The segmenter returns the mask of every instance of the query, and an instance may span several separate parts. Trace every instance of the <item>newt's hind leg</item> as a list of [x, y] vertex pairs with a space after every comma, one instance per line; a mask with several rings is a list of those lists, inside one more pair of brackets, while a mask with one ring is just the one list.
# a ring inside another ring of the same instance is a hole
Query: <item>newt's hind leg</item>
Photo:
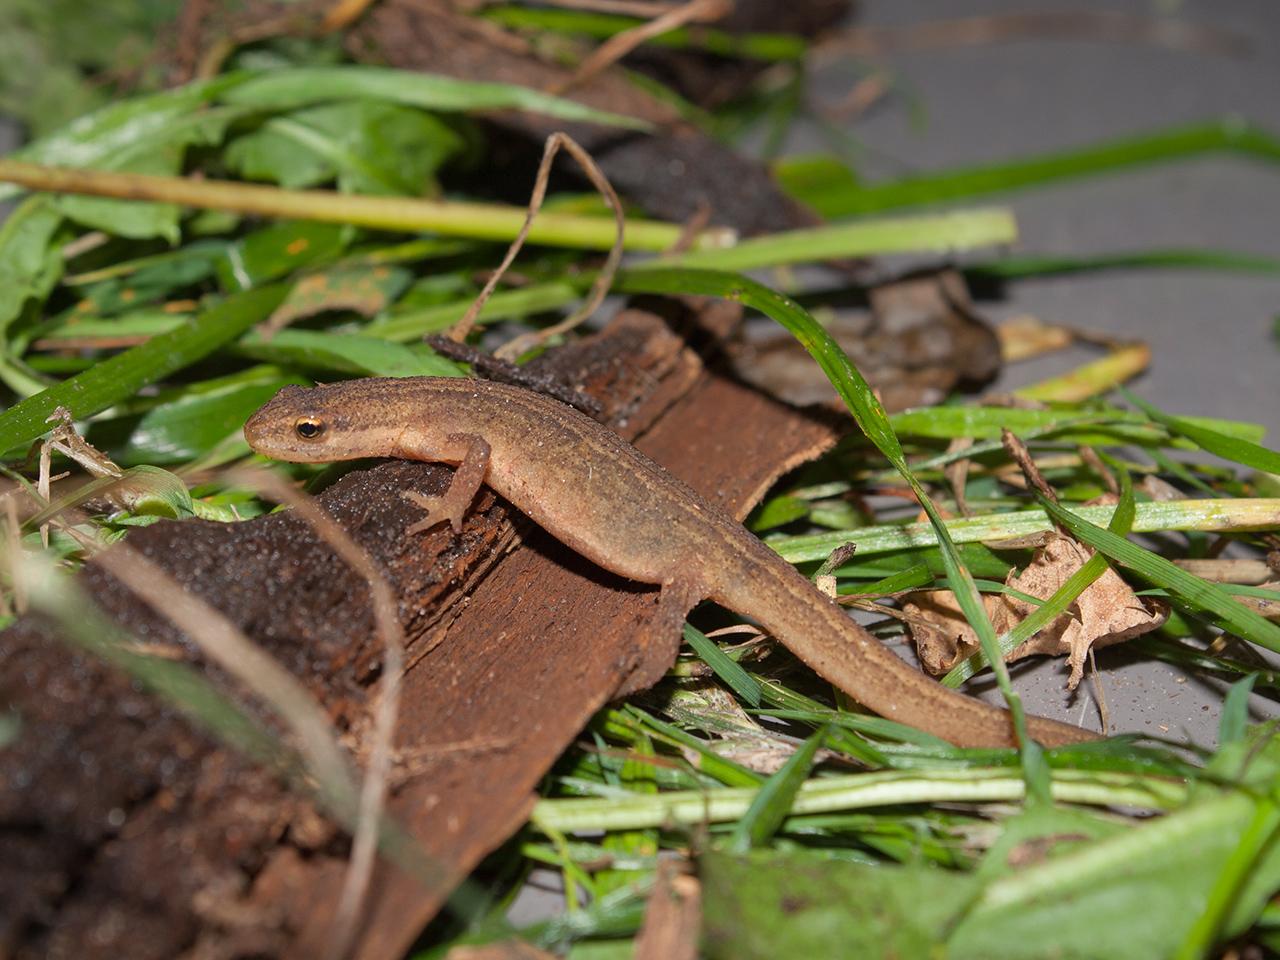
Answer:
[[449, 439], [467, 443], [467, 452], [455, 471], [449, 486], [443, 494], [431, 496], [412, 491], [404, 491], [401, 496], [427, 511], [427, 516], [406, 529], [406, 534], [410, 535], [430, 529], [444, 522], [450, 522], [455, 534], [461, 533], [463, 519], [485, 478], [490, 458], [491, 448], [487, 441], [477, 435], [458, 435]]

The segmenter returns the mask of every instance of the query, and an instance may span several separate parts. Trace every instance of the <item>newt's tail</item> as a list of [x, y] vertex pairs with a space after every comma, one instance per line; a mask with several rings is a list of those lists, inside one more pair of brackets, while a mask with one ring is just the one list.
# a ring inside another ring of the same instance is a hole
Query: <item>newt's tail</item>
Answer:
[[[757, 541], [750, 556], [738, 556], [711, 567], [725, 571], [725, 582], [715, 585], [710, 599], [753, 619], [820, 675], [873, 712], [965, 747], [1001, 747], [1015, 745], [1012, 717], [1007, 710], [997, 708], [940, 685], [896, 656], [795, 570], [763, 544]], [[1040, 717], [1027, 717], [1030, 735], [1046, 747], [1098, 739], [1099, 735], [1078, 727]]]

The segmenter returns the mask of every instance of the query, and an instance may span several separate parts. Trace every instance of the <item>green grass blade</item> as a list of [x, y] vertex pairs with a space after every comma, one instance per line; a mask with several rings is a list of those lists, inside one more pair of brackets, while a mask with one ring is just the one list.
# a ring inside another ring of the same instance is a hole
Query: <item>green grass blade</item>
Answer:
[[737, 822], [728, 842], [728, 849], [733, 852], [741, 852], [767, 844], [780, 827], [792, 808], [800, 789], [807, 778], [815, 757], [826, 736], [826, 728], [821, 728], [809, 738], [759, 790], [743, 817]]
[[967, 266], [963, 272], [970, 278], [1005, 280], [1111, 270], [1152, 269], [1195, 269], [1270, 274], [1280, 274], [1280, 259], [1242, 252], [1198, 249], [1155, 249], [1151, 250], [1119, 252], [1084, 257], [1038, 256], [1012, 256], [992, 262]]
[[1248, 727], [1248, 702], [1258, 678], [1257, 673], [1252, 673], [1232, 685], [1224, 700], [1219, 722], [1219, 748], [1234, 743], [1244, 743]]
[[[897, 434], [932, 439], [952, 439], [958, 437], [981, 439], [999, 439], [1002, 429], [1008, 429], [1022, 437], [1033, 431], [1043, 432], [1056, 429], [1087, 432], [1093, 428], [1112, 430], [1125, 439], [1155, 441], [1164, 435], [1139, 414], [1113, 407], [1083, 407], [1073, 406], [1027, 409], [963, 405], [951, 407], [935, 407], [905, 410], [892, 416], [890, 421]], [[1265, 427], [1251, 422], [1194, 418], [1194, 424], [1237, 438], [1256, 442], [1265, 435]]]
[[9, 451], [33, 441], [49, 429], [46, 421], [58, 406], [66, 407], [76, 419], [87, 417], [132, 396], [139, 390], [201, 359], [265, 318], [282, 300], [286, 290], [285, 286], [271, 286], [248, 291], [231, 297], [174, 331], [154, 337], [145, 343], [102, 361], [87, 370], [20, 402], [0, 415], [0, 451]]
[[834, 218], [873, 213], [903, 207], [972, 198], [976, 196], [1098, 174], [1129, 167], [1165, 162], [1213, 152], [1229, 152], [1280, 164], [1280, 141], [1260, 128], [1232, 116], [1221, 120], [1164, 130], [1155, 133], [1120, 139], [1089, 147], [1015, 161], [908, 178], [877, 185], [848, 184], [810, 191], [789, 173], [788, 163], [779, 164], [775, 171], [784, 187], [825, 217]]
[[[496, 292], [486, 302], [477, 319], [481, 324], [506, 319], [516, 319], [546, 311], [559, 309], [578, 300], [583, 293], [577, 285], [558, 281]], [[458, 322], [465, 314], [473, 299], [462, 300], [394, 313], [384, 318], [377, 319], [362, 329], [365, 335], [401, 342], [417, 340], [427, 334], [441, 331]]]
[[1258, 444], [1224, 434], [1207, 427], [1191, 419], [1167, 414], [1121, 387], [1120, 391], [1128, 400], [1141, 409], [1153, 420], [1164, 426], [1173, 433], [1189, 439], [1202, 449], [1224, 459], [1265, 472], [1280, 475], [1280, 454]]
[[724, 652], [719, 645], [691, 625], [686, 623], [683, 632], [684, 638], [699, 656], [715, 673], [727, 685], [742, 699], [753, 707], [757, 707], [761, 704], [762, 694], [760, 684], [742, 667]]

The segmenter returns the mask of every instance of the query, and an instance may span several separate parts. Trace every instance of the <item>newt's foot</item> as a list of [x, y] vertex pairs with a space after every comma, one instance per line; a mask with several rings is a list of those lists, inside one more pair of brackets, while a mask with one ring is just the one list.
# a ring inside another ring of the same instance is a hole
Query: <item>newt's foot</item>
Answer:
[[429, 530], [442, 523], [449, 522], [455, 534], [461, 534], [462, 522], [470, 502], [459, 502], [461, 498], [449, 495], [453, 492], [451, 488], [443, 495], [426, 495], [413, 491], [403, 491], [401, 497], [422, 508], [427, 514], [425, 518], [409, 526], [405, 531], [406, 535], [411, 535]]

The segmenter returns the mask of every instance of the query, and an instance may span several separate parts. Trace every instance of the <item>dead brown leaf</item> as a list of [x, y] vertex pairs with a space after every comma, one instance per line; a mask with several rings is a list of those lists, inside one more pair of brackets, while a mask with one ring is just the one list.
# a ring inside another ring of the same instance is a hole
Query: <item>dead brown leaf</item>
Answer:
[[[1141, 598], [1110, 568], [1079, 596], [1067, 612], [1012, 651], [1006, 659], [1011, 662], [1033, 655], [1065, 656], [1072, 671], [1067, 685], [1073, 691], [1083, 677], [1083, 667], [1090, 650], [1116, 644], [1160, 627], [1168, 616], [1168, 607], [1159, 601]], [[960, 611], [955, 595], [949, 591], [928, 591], [911, 595], [903, 605], [923, 666], [934, 675], [944, 673], [979, 649], [977, 638]], [[1030, 564], [1020, 573], [1009, 575], [1005, 585], [1031, 596], [1046, 600], [1093, 555], [1090, 549], [1067, 537], [1054, 534], [1036, 551]], [[998, 635], [1005, 633], [1032, 613], [1034, 605], [1005, 594], [984, 596], [984, 604]]]
[[[824, 325], [857, 365], [890, 412], [940, 401], [956, 389], [986, 384], [1000, 371], [1000, 344], [990, 326], [977, 313], [962, 276], [951, 268], [916, 272], [868, 288], [869, 313], [842, 313]], [[739, 377], [795, 405], [822, 404], [844, 409], [833, 388], [792, 336], [762, 330], [759, 334], [746, 336], [731, 347], [730, 361]]]

